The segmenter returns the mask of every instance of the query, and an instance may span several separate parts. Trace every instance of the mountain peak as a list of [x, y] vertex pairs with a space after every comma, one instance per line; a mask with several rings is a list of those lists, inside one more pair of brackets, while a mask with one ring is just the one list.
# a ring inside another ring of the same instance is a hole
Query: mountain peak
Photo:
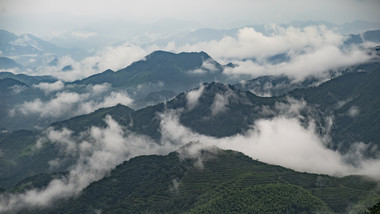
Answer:
[[146, 60], [155, 58], [160, 57], [200, 57], [204, 60], [211, 59], [211, 58], [207, 53], [203, 51], [199, 52], [186, 52], [174, 53], [166, 51], [160, 50], [156, 50], [158, 51], [155, 51], [145, 57]]

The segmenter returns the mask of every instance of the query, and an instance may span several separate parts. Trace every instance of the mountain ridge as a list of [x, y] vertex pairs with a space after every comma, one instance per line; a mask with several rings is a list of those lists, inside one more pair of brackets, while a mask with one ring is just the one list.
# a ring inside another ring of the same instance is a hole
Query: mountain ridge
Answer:
[[[355, 203], [362, 211], [365, 207], [360, 200], [365, 199], [370, 190], [376, 186], [376, 182], [363, 180], [359, 177], [352, 177], [335, 178], [330, 176], [298, 172], [278, 166], [266, 164], [251, 158], [241, 153], [229, 150], [211, 149], [199, 150], [197, 156], [202, 158], [203, 167], [199, 168], [196, 163], [197, 157], [181, 159], [181, 154], [187, 152], [195, 144], [188, 144], [177, 151], [164, 155], [151, 155], [135, 157], [118, 166], [106, 177], [89, 185], [79, 197], [70, 199], [45, 210], [36, 209], [25, 213], [74, 213], [79, 210], [88, 211], [99, 209], [106, 213], [120, 212], [125, 213], [144, 212], [197, 213], [220, 209], [224, 212], [229, 209], [240, 212], [245, 212], [249, 209], [253, 209], [252, 213], [281, 213], [285, 212], [292, 213], [321, 211], [325, 213], [338, 212], [345, 212], [351, 203]], [[28, 179], [32, 184], [41, 178]], [[277, 200], [273, 200], [274, 196], [281, 197]], [[232, 206], [238, 202], [239, 201], [239, 207]], [[331, 193], [335, 199], [330, 198]], [[23, 191], [21, 187], [18, 191]], [[376, 193], [378, 198], [380, 193]], [[242, 193], [246, 191], [250, 193]]]

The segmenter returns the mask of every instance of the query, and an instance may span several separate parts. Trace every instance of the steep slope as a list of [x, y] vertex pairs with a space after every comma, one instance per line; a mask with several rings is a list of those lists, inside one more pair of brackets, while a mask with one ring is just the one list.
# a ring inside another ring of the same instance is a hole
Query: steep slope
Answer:
[[[125, 162], [114, 169], [109, 176], [88, 186], [79, 197], [55, 205], [52, 209], [42, 210], [35, 210], [36, 213], [63, 213], [92, 212], [99, 209], [104, 213], [193, 213], [226, 212], [275, 213], [313, 213], [317, 212], [328, 213], [332, 211], [340, 213], [346, 212], [350, 205], [355, 204], [368, 196], [378, 197], [380, 192], [372, 191], [378, 183], [357, 177], [334, 178], [324, 175], [301, 173], [277, 166], [265, 164], [233, 151], [225, 151], [214, 148], [197, 152], [198, 159], [180, 157], [187, 152], [186, 147], [178, 152], [174, 152], [164, 156], [140, 156]], [[27, 180], [31, 183], [41, 181], [40, 176]], [[200, 159], [203, 164], [201, 169], [197, 163]]]
[[348, 148], [351, 143], [358, 142], [372, 143], [380, 146], [380, 134], [378, 130], [380, 130], [380, 97], [378, 93], [380, 90], [380, 64], [376, 63], [375, 66], [366, 72], [352, 73], [348, 74], [322, 84], [319, 87], [292, 91], [289, 95], [297, 98], [306, 100], [308, 103], [320, 106], [334, 116], [334, 125], [331, 133], [335, 148], [338, 148], [343, 150]]

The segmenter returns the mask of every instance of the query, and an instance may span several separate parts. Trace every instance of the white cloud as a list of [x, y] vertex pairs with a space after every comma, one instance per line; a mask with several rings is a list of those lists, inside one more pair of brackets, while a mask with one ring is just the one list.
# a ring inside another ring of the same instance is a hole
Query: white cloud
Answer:
[[311, 49], [317, 49], [324, 46], [338, 46], [342, 44], [344, 37], [339, 34], [332, 31], [323, 26], [310, 26], [302, 29], [293, 27], [284, 28], [277, 26], [272, 26], [274, 33], [268, 36], [256, 31], [254, 28], [246, 27], [239, 30], [235, 38], [228, 35], [219, 41], [203, 42], [192, 45], [188, 45], [179, 48], [188, 51], [205, 51], [212, 56], [218, 58], [237, 58], [241, 59], [248, 58], [255, 58], [262, 59], [271, 56], [287, 52], [296, 54], [305, 50], [306, 48]]
[[91, 93], [96, 95], [97, 94], [101, 94], [105, 92], [110, 90], [112, 86], [110, 85], [112, 84], [106, 83], [102, 83], [104, 84], [88, 85], [86, 86], [87, 90]]
[[[22, 104], [16, 106], [11, 110], [12, 114], [20, 113], [24, 115], [31, 115], [35, 114], [42, 118], [63, 118], [61, 117], [69, 118], [77, 115], [90, 113], [100, 108], [109, 107], [113, 106], [118, 104], [129, 105], [133, 103], [133, 99], [130, 98], [126, 92], [119, 92], [115, 91], [104, 93], [104, 91], [109, 90], [109, 85], [97, 85], [89, 87], [92, 93], [79, 93], [63, 91], [64, 92], [58, 92], [52, 99], [45, 101], [38, 99], [31, 101], [26, 101]], [[99, 94], [102, 90], [104, 94]]]
[[43, 82], [36, 85], [33, 85], [33, 87], [38, 88], [45, 92], [47, 94], [48, 94], [52, 92], [62, 90], [64, 87], [64, 83], [61, 81], [57, 81], [53, 83], [49, 83]]
[[197, 69], [189, 71], [190, 73], [199, 74], [203, 74], [209, 72], [214, 72], [218, 71], [218, 69], [213, 61], [214, 60], [205, 60], [204, 62], [203, 60], [201, 67]]
[[228, 90], [224, 93], [223, 94], [217, 93], [214, 98], [213, 102], [210, 108], [211, 108], [211, 115], [214, 116], [227, 110], [227, 106], [230, 102], [230, 99], [234, 98], [237, 95], [228, 88]]
[[82, 139], [73, 137], [71, 132], [66, 129], [60, 130], [55, 130], [51, 129], [47, 131], [46, 138], [52, 143], [64, 146], [65, 150], [72, 155], [76, 154], [78, 158], [76, 163], [72, 166], [67, 176], [63, 176], [53, 180], [44, 189], [32, 189], [20, 194], [6, 194], [0, 195], [0, 212], [16, 212], [22, 209], [33, 207], [44, 207], [52, 205], [56, 200], [63, 199], [77, 195], [86, 187], [91, 183], [102, 178], [106, 175], [115, 167], [124, 161], [136, 156], [145, 154], [165, 154], [174, 149], [172, 145], [160, 145], [155, 143], [148, 138], [143, 136], [138, 136], [131, 133], [127, 133], [108, 115], [105, 120], [107, 126], [104, 130], [97, 127], [93, 127], [87, 132], [80, 135]]
[[[286, 75], [298, 81], [310, 76], [315, 76], [319, 77], [325, 74], [329, 70], [361, 63], [369, 60], [370, 56], [363, 50], [353, 46], [348, 48], [343, 49], [342, 47], [345, 37], [323, 26], [309, 26], [302, 29], [293, 27], [284, 28], [277, 26], [272, 26], [273, 33], [269, 35], [265, 35], [252, 28], [243, 28], [239, 30], [236, 38], [227, 36], [218, 41], [203, 42], [191, 45], [189, 44], [182, 47], [176, 47], [180, 51], [205, 51], [217, 60], [227, 62], [231, 61], [238, 66], [228, 68], [223, 72], [228, 75], [250, 75], [252, 78], [265, 75]], [[286, 54], [290, 59], [275, 65], [267, 60], [267, 58], [280, 54]], [[197, 69], [196, 72], [200, 73], [205, 71]]]
[[214, 100], [211, 106], [211, 111], [213, 116], [219, 113], [226, 111], [226, 106], [228, 103], [228, 98], [227, 98], [222, 95], [218, 93], [217, 93], [214, 98]]
[[252, 78], [267, 75], [286, 75], [295, 81], [299, 81], [303, 80], [307, 77], [313, 76], [314, 77], [322, 77], [327, 75], [327, 71], [339, 69], [339, 68], [354, 65], [368, 61], [371, 58], [365, 52], [355, 48], [346, 52], [341, 50], [337, 47], [332, 46], [328, 46], [309, 53], [306, 53], [293, 57], [291, 61], [278, 64], [260, 63], [249, 60], [243, 61], [233, 61], [238, 66], [225, 69], [224, 73], [228, 75], [250, 75]]
[[125, 67], [136, 61], [141, 59], [146, 56], [148, 52], [142, 48], [132, 44], [126, 43], [115, 47], [111, 46], [107, 47], [96, 53], [94, 57], [89, 57], [83, 60], [83, 63], [89, 65], [95, 65], [97, 62], [98, 70], [103, 71], [107, 69], [117, 70]]
[[14, 85], [8, 88], [11, 89], [13, 94], [18, 94], [26, 90], [27, 90], [28, 87], [23, 85]]
[[[296, 81], [300, 81], [309, 76], [324, 77], [327, 71], [368, 61], [370, 57], [367, 53], [364, 46], [360, 47], [353, 46], [349, 47], [342, 47], [346, 37], [324, 26], [310, 26], [302, 28], [290, 27], [286, 28], [274, 25], [268, 27], [272, 33], [268, 34], [263, 34], [250, 27], [241, 28], [235, 37], [227, 36], [219, 40], [215, 40], [180, 46], [176, 46], [175, 42], [170, 42], [163, 47], [155, 45], [141, 47], [127, 42], [118, 46], [109, 46], [95, 52], [95, 54], [80, 61], [76, 61], [67, 56], [59, 58], [59, 65], [55, 67], [49, 66], [45, 66], [38, 69], [35, 73], [52, 75], [62, 80], [71, 81], [83, 78], [103, 71], [109, 69], [118, 70], [127, 66], [136, 61], [141, 59], [149, 53], [158, 49], [168, 50], [176, 52], [197, 52], [204, 51], [221, 63], [233, 63], [237, 66], [227, 68], [224, 73], [232, 76], [247, 75], [252, 78], [264, 75], [287, 75]], [[216, 66], [210, 61], [205, 60], [200, 68], [188, 72], [196, 74], [203, 74], [209, 72], [214, 72], [218, 70]], [[285, 54], [287, 58], [285, 61], [273, 63], [268, 58], [279, 54]], [[60, 71], [65, 65], [72, 65], [73, 71]]]
[[[328, 137], [320, 136], [316, 133], [314, 121], [311, 121], [307, 127], [302, 126], [297, 118], [281, 115], [277, 116], [272, 119], [264, 119], [256, 120], [253, 126], [244, 134], [239, 134], [230, 137], [218, 138], [202, 135], [194, 132], [180, 124], [179, 119], [179, 112], [171, 111], [161, 115], [161, 131], [163, 135], [162, 142], [176, 142], [183, 145], [189, 142], [197, 142], [202, 146], [197, 146], [198, 150], [201, 148], [208, 148], [211, 146], [216, 146], [223, 149], [229, 149], [239, 151], [255, 159], [268, 163], [287, 167], [298, 171], [314, 173], [322, 173], [337, 176], [341, 176], [353, 174], [359, 174], [369, 176], [376, 179], [380, 179], [380, 171], [377, 166], [380, 164], [380, 159], [366, 158], [362, 155], [360, 159], [356, 158], [353, 154], [357, 153], [362, 154], [363, 150], [357, 149], [356, 144], [350, 149], [356, 152], [351, 152], [343, 155], [338, 152], [326, 148], [325, 143]], [[356, 161], [354, 165], [346, 160], [355, 159]]]
[[347, 114], [349, 114], [347, 115], [353, 118], [359, 115], [360, 111], [359, 107], [355, 106], [353, 106], [348, 110]]
[[[58, 66], [42, 66], [27, 74], [49, 75], [53, 76], [61, 80], [66, 81], [72, 81], [84, 78], [104, 71], [110, 69], [116, 71], [125, 67], [136, 61], [141, 59], [146, 56], [148, 52], [142, 48], [138, 46], [127, 43], [117, 46], [109, 46], [102, 49], [98, 51], [92, 56], [90, 56], [78, 61], [74, 60], [72, 57], [68, 56], [58, 57]], [[68, 71], [62, 71], [62, 67], [63, 68], [68, 65], [72, 66], [72, 70]]]
[[98, 105], [101, 107], [107, 107], [114, 106], [120, 103], [121, 104], [126, 105], [126, 106], [131, 104], [134, 101], [127, 95], [129, 94], [117, 92], [111, 92], [111, 94], [105, 98], [103, 102]]
[[198, 105], [198, 101], [202, 94], [204, 89], [204, 85], [203, 84], [197, 89], [193, 89], [195, 90], [189, 91], [186, 95], [187, 104], [187, 109], [190, 110], [191, 110]]
[[[203, 168], [203, 162], [213, 156], [203, 156], [200, 151], [204, 149], [209, 150], [212, 154], [216, 154], [215, 146], [224, 149], [230, 149], [242, 152], [253, 158], [267, 163], [279, 165], [301, 171], [317, 173], [324, 173], [340, 176], [352, 174], [360, 174], [369, 176], [376, 179], [380, 179], [379, 159], [364, 158], [363, 152], [367, 149], [368, 145], [361, 143], [355, 143], [347, 154], [343, 155], [325, 147], [323, 138], [316, 133], [313, 121], [306, 127], [300, 125], [298, 113], [307, 106], [305, 102], [288, 99], [289, 104], [278, 104], [275, 108], [282, 114], [271, 119], [264, 119], [256, 120], [252, 127], [245, 133], [223, 138], [217, 138], [196, 133], [179, 123], [179, 115], [182, 110], [171, 110], [158, 115], [161, 119], [160, 128], [162, 136], [159, 143], [153, 141], [147, 137], [133, 134], [117, 124], [111, 117], [107, 116], [105, 120], [107, 127], [103, 129], [97, 127], [93, 127], [87, 131], [75, 136], [69, 129], [55, 130], [51, 128], [46, 131], [44, 138], [36, 142], [36, 148], [40, 149], [43, 143], [53, 143], [72, 156], [78, 157], [77, 162], [71, 167], [68, 175], [51, 181], [46, 188], [29, 190], [20, 194], [12, 194], [0, 195], [0, 212], [13, 212], [28, 207], [47, 207], [57, 200], [77, 195], [89, 184], [104, 177], [115, 167], [122, 162], [138, 155], [159, 154], [164, 154], [177, 149], [180, 159], [194, 158], [196, 167]], [[60, 160], [54, 159], [50, 163], [54, 166]]]

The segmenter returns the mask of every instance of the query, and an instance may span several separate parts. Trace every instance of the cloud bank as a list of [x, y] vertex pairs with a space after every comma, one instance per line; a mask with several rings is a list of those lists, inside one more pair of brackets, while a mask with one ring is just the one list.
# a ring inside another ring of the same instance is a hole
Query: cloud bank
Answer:
[[39, 89], [43, 91], [44, 91], [45, 94], [48, 94], [52, 92], [62, 90], [64, 87], [64, 83], [61, 81], [57, 81], [53, 83], [49, 83], [43, 82], [32, 86]]
[[[111, 88], [109, 84], [104, 84], [100, 85], [90, 85], [86, 87], [87, 92], [83, 93], [64, 91], [57, 92], [51, 99], [45, 101], [40, 99], [36, 99], [31, 101], [26, 101], [23, 103], [14, 107], [10, 112], [12, 116], [21, 114], [26, 116], [31, 115], [37, 115], [41, 118], [60, 118], [64, 116], [67, 118], [83, 114], [90, 113], [100, 108], [110, 107], [118, 104], [122, 104], [127, 106], [133, 104], [133, 100], [125, 91], [110, 91]], [[56, 89], [56, 84], [60, 88], [60, 84], [52, 83], [54, 84], [39, 85], [35, 87], [41, 87], [46, 93]]]
[[[343, 43], [346, 38], [340, 34], [323, 26], [310, 26], [303, 28], [290, 27], [286, 28], [274, 25], [269, 27], [272, 33], [268, 35], [258, 32], [253, 28], [248, 27], [240, 29], [235, 37], [227, 36], [220, 40], [216, 40], [194, 44], [188, 44], [184, 46], [175, 48], [176, 50], [185, 51], [205, 51], [217, 60], [224, 62], [232, 62], [237, 66], [227, 68], [224, 73], [228, 75], [236, 76], [241, 75], [250, 75], [252, 78], [265, 75], [285, 75], [297, 80], [302, 80], [309, 76], [321, 76], [330, 70], [365, 62], [370, 59], [366, 51], [355, 46], [347, 47], [343, 47]], [[279, 59], [281, 63], [271, 62], [271, 58], [276, 57], [280, 58], [285, 56], [285, 59]]]
[[173, 145], [168, 144], [160, 145], [150, 140], [148, 137], [140, 136], [127, 132], [120, 126], [108, 115], [105, 120], [107, 126], [104, 130], [97, 127], [93, 127], [87, 132], [81, 134], [79, 138], [72, 136], [72, 132], [66, 129], [60, 130], [47, 129], [44, 141], [38, 141], [40, 145], [49, 142], [60, 146], [64, 152], [68, 152], [72, 155], [77, 157], [77, 161], [71, 168], [67, 176], [55, 179], [50, 182], [46, 188], [40, 189], [32, 189], [20, 194], [6, 194], [0, 195], [0, 213], [8, 212], [11, 213], [24, 209], [34, 207], [46, 207], [52, 205], [56, 200], [63, 199], [78, 195], [81, 191], [91, 183], [100, 179], [109, 174], [111, 170], [124, 161], [139, 155], [156, 154], [165, 154], [175, 149]]
[[[133, 62], [141, 59], [146, 56], [149, 52], [142, 48], [136, 45], [131, 44], [127, 42], [118, 46], [108, 46], [97, 51], [93, 55], [80, 60], [76, 60], [69, 55], [58, 57], [58, 64], [53, 66], [49, 65], [40, 66], [27, 74], [40, 75], [50, 75], [64, 81], [72, 81], [84, 78], [104, 71], [108, 69], [114, 70], [118, 70], [128, 66]], [[67, 66], [71, 66], [72, 69], [66, 70], [62, 69]]]
[[[156, 50], [163, 50], [175, 52], [197, 52], [204, 51], [218, 61], [224, 64], [232, 62], [235, 66], [225, 69], [224, 74], [231, 77], [245, 76], [251, 78], [266, 75], [285, 75], [299, 82], [309, 76], [324, 77], [328, 71], [365, 62], [371, 58], [367, 52], [368, 44], [363, 44], [359, 46], [353, 45], [348, 46], [343, 43], [348, 38], [322, 25], [318, 26], [308, 26], [303, 28], [291, 27], [283, 27], [276, 25], [267, 26], [267, 34], [259, 32], [252, 27], [240, 28], [235, 36], [226, 36], [219, 40], [212, 40], [203, 42], [189, 43], [178, 47], [174, 41], [170, 41], [165, 45], [157, 45], [154, 41], [148, 44], [135, 44], [128, 42], [119, 45], [109, 46], [96, 51], [93, 55], [80, 60], [75, 60], [69, 56], [59, 57], [58, 66], [40, 66], [33, 74], [51, 75], [65, 81], [72, 81], [111, 69], [115, 71], [125, 67], [138, 60], [142, 59], [149, 53]], [[188, 71], [199, 75], [217, 70], [213, 63], [205, 61], [199, 69]], [[69, 71], [61, 71], [66, 65], [71, 65], [73, 69]]]
[[[241, 152], [255, 159], [268, 163], [282, 166], [303, 172], [318, 173], [327, 174], [335, 176], [342, 176], [354, 174], [369, 176], [375, 179], [380, 179], [380, 169], [377, 167], [380, 163], [380, 158], [365, 158], [364, 153], [366, 144], [358, 142], [353, 144], [350, 151], [346, 154], [341, 154], [326, 147], [330, 136], [322, 136], [317, 133], [315, 120], [310, 120], [307, 125], [301, 123], [299, 119], [304, 118], [298, 113], [307, 107], [306, 102], [296, 102], [293, 100], [289, 105], [279, 104], [275, 108], [281, 113], [271, 119], [262, 119], [256, 120], [252, 127], [243, 134], [238, 134], [230, 137], [218, 138], [202, 135], [194, 132], [180, 123], [179, 120], [180, 111], [169, 111], [161, 115], [161, 130], [163, 137], [162, 142], [176, 142], [183, 145], [189, 142], [198, 142], [201, 146], [197, 145], [198, 150], [202, 148], [208, 148], [216, 146], [222, 149], [229, 149]], [[327, 118], [329, 122], [327, 126], [331, 126], [331, 118]], [[325, 130], [323, 135], [328, 135], [329, 131]], [[324, 127], [326, 130], [330, 127]]]
[[[349, 152], [343, 155], [325, 147], [327, 137], [317, 134], [315, 121], [310, 120], [306, 126], [300, 123], [300, 112], [308, 107], [306, 102], [289, 99], [288, 104], [282, 103], [275, 105], [274, 110], [278, 111], [278, 115], [270, 119], [260, 119], [255, 121], [251, 128], [244, 133], [222, 138], [217, 138], [196, 133], [181, 124], [179, 118], [182, 110], [168, 110], [158, 115], [161, 119], [160, 126], [161, 138], [159, 142], [155, 142], [148, 137], [135, 134], [120, 126], [108, 115], [105, 120], [107, 128], [92, 127], [88, 130], [78, 135], [67, 129], [55, 130], [51, 128], [47, 129], [43, 138], [36, 142], [36, 149], [40, 149], [46, 143], [54, 143], [63, 153], [77, 158], [77, 162], [71, 167], [68, 175], [52, 180], [46, 188], [29, 190], [20, 194], [6, 194], [0, 196], [0, 212], [12, 212], [31, 207], [44, 207], [49, 206], [57, 200], [63, 199], [78, 195], [89, 184], [104, 177], [115, 167], [122, 162], [138, 155], [165, 154], [175, 150], [179, 153], [179, 159], [196, 158], [195, 166], [202, 169], [203, 163], [210, 157], [202, 156], [201, 150], [205, 149], [215, 153], [215, 146], [224, 149], [229, 149], [241, 152], [253, 158], [268, 163], [282, 166], [303, 172], [320, 173], [338, 176], [357, 174], [364, 175], [380, 180], [380, 159], [367, 158], [363, 155], [370, 145], [362, 143], [354, 143]], [[60, 160], [54, 159], [50, 163], [53, 168]]]

